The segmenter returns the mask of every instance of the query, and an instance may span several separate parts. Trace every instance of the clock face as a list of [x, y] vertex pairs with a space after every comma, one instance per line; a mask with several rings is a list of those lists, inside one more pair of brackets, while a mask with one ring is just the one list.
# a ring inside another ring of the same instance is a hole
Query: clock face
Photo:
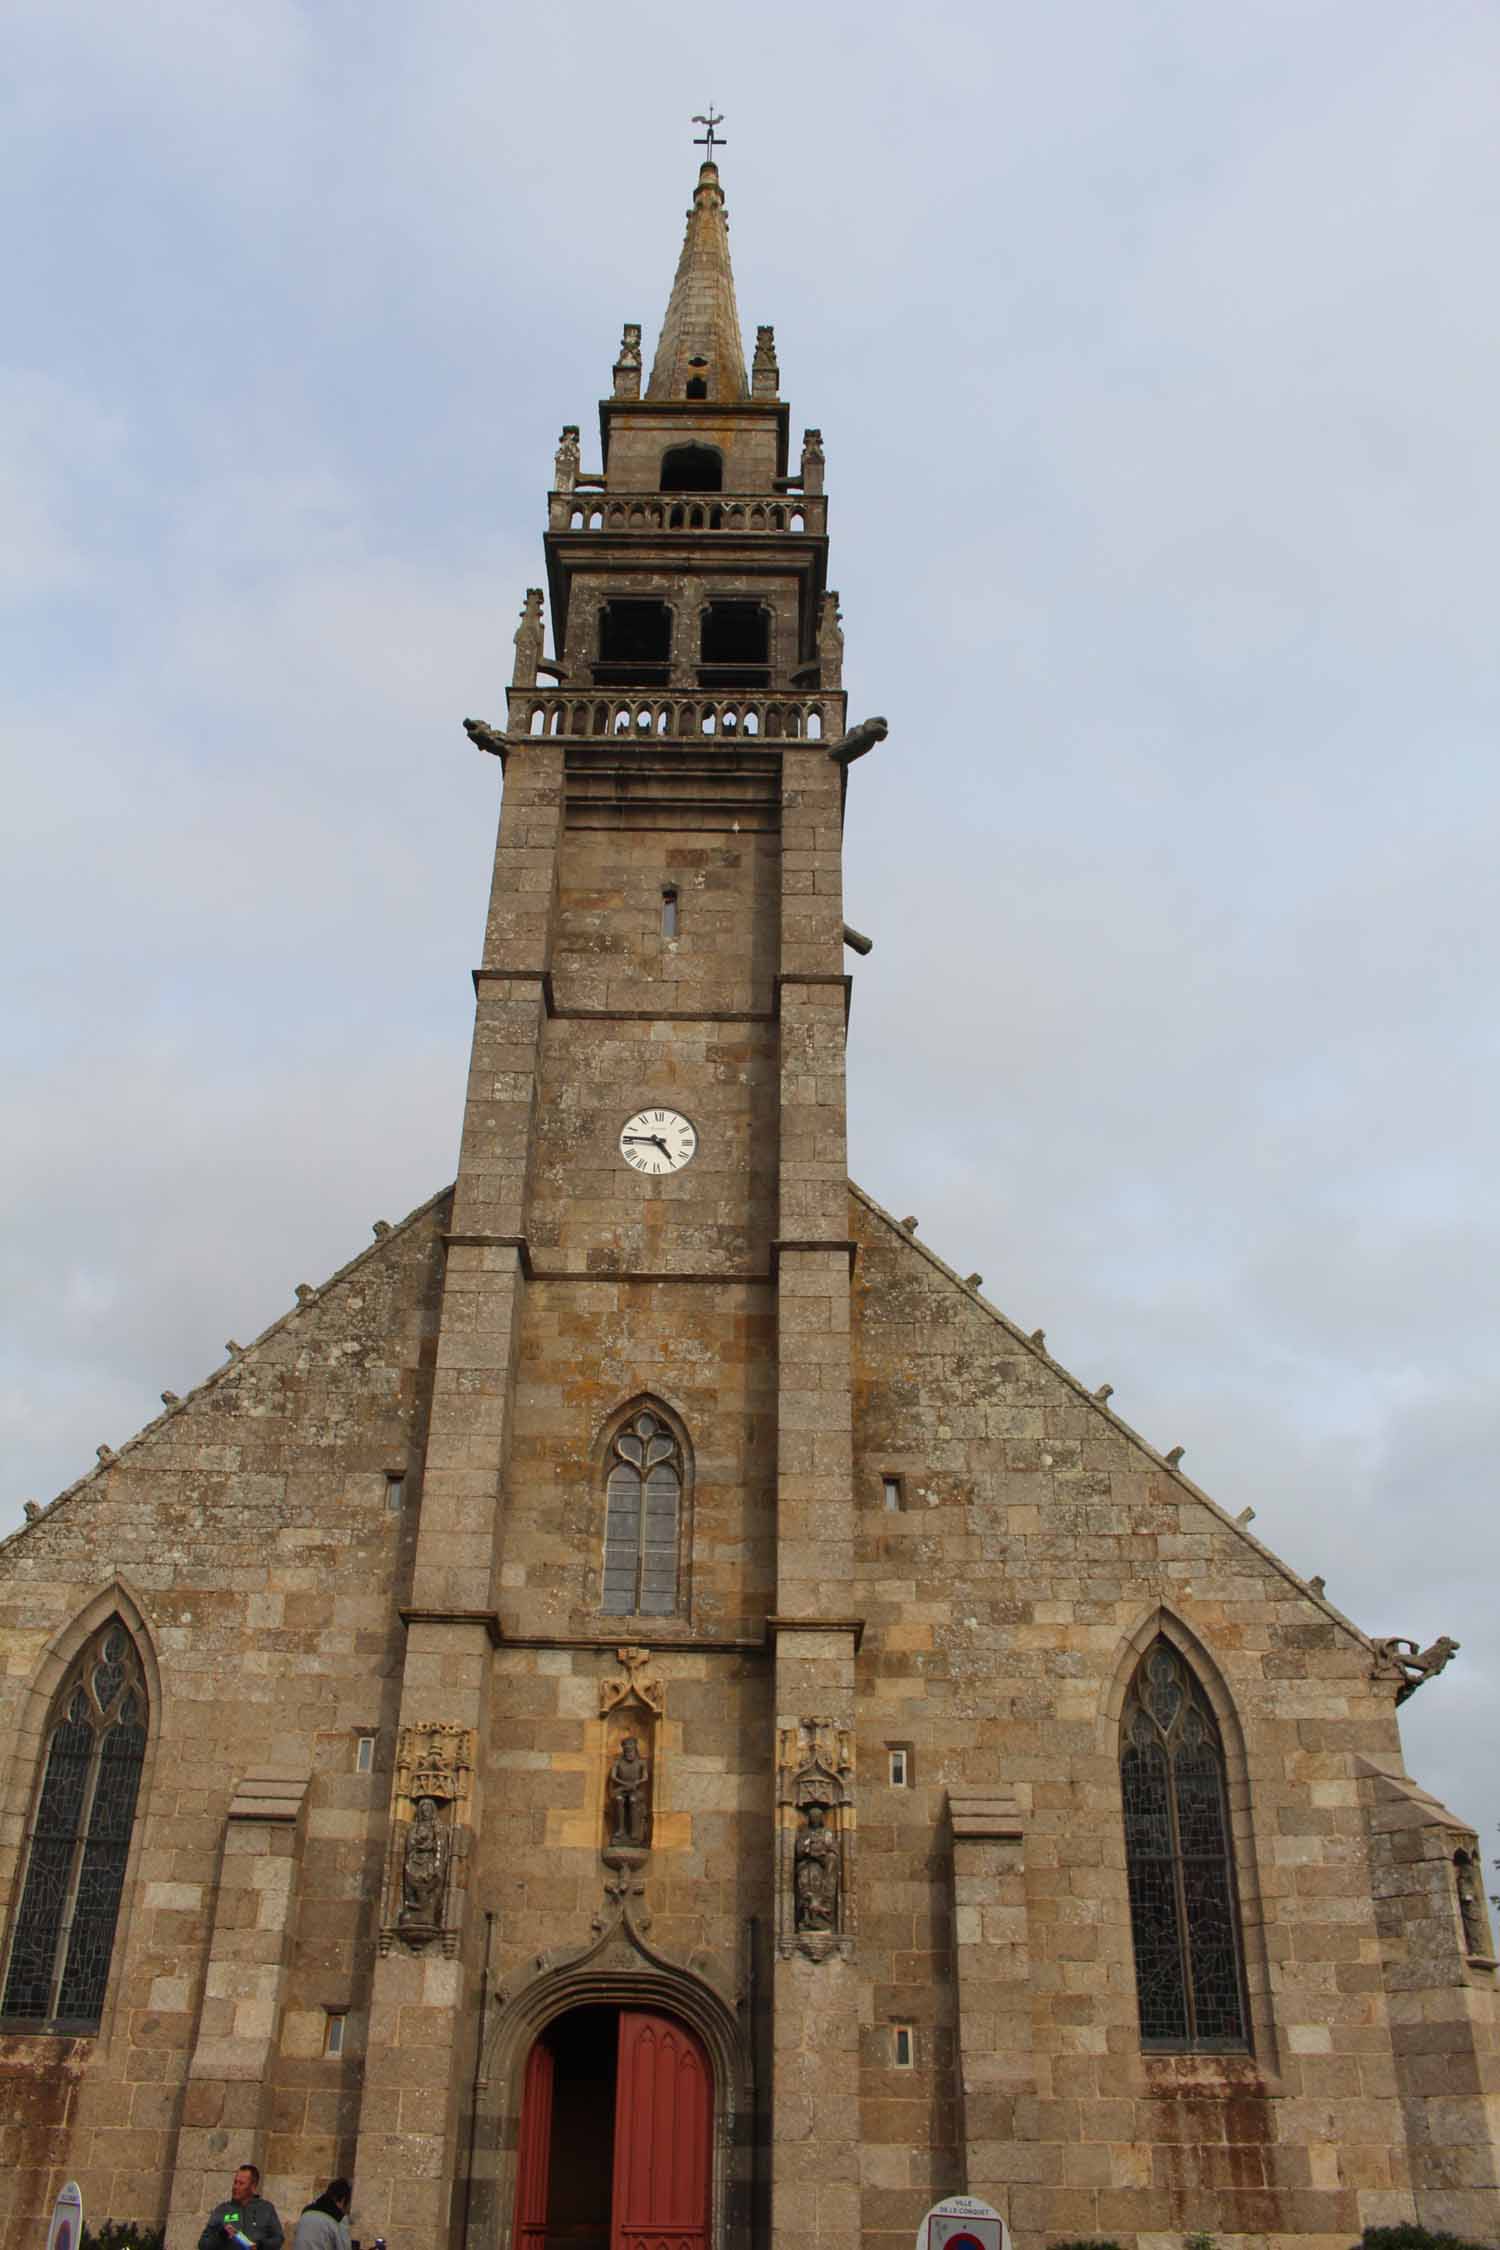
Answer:
[[641, 1110], [627, 1120], [620, 1133], [619, 1148], [626, 1162], [642, 1174], [659, 1176], [680, 1171], [692, 1158], [698, 1149], [695, 1127], [680, 1113], [664, 1107]]

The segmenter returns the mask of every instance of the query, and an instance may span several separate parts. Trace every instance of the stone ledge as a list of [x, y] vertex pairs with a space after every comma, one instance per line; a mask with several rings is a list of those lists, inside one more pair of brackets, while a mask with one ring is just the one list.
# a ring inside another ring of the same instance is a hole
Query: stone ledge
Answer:
[[774, 1613], [766, 1619], [766, 1635], [768, 1643], [774, 1646], [782, 1634], [811, 1633], [849, 1633], [853, 1634], [855, 1651], [859, 1651], [866, 1623], [862, 1618], [838, 1617], [795, 1617]]
[[398, 1613], [403, 1623], [409, 1627], [414, 1624], [432, 1624], [483, 1627], [492, 1647], [499, 1647], [503, 1641], [498, 1614], [494, 1611], [438, 1609], [403, 1607]]
[[542, 969], [517, 969], [480, 967], [470, 972], [477, 998], [483, 984], [489, 982], [514, 982], [538, 984], [541, 988], [546, 1015], [551, 1018], [555, 1013], [553, 986], [550, 971]]
[[949, 1819], [955, 1842], [1020, 1841], [1024, 1834], [1024, 1818], [1017, 1800], [1011, 1795], [956, 1797], [950, 1793], [947, 1799]]
[[291, 1823], [296, 1820], [310, 1782], [310, 1775], [277, 1768], [251, 1769], [237, 1784], [228, 1811], [227, 1819]]

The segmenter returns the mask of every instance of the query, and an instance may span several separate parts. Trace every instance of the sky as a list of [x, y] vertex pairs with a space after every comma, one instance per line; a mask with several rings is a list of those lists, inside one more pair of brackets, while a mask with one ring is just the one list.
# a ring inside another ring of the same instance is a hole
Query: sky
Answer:
[[1369, 1632], [1459, 1638], [1461, 1656], [1403, 1712], [1410, 1769], [1496, 1846], [1498, 1327], [1495, 618], [1499, 14], [1479, 3], [1157, 0], [722, 9], [268, 0], [15, 0], [7, 14], [0, 175], [12, 221], [0, 407], [0, 939], [6, 954], [0, 1119], [0, 1530], [188, 1388], [453, 1172], [500, 776], [460, 731], [465, 714], [502, 720], [516, 609], [540, 573], [544, 497], [559, 427], [593, 424], [624, 320], [660, 323], [696, 170], [693, 113], [717, 101], [741, 315], [774, 324], [794, 428], [822, 427], [853, 714], [885, 713], [891, 738], [851, 776], [845, 908], [876, 949], [854, 968], [849, 1141], [854, 1176], [1088, 1383], [1216, 1497]]

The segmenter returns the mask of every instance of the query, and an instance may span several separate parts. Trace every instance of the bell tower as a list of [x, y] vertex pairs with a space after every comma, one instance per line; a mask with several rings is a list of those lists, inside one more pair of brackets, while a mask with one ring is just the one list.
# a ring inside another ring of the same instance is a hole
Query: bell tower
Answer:
[[[696, 1731], [675, 1717], [669, 1676], [661, 1738], [705, 1767], [740, 1760], [729, 1812], [704, 1790], [659, 1779], [642, 1895], [658, 1884], [726, 1987], [736, 1984], [746, 1922], [773, 1928], [778, 1877], [777, 1744], [817, 1728], [847, 1735], [854, 1720], [853, 1507], [841, 825], [848, 762], [883, 724], [847, 735], [837, 597], [829, 592], [822, 442], [810, 429], [792, 466], [772, 328], [744, 361], [718, 167], [700, 168], [661, 338], [644, 381], [640, 327], [627, 324], [599, 420], [599, 467], [588, 466], [577, 423], [564, 427], [547, 504], [546, 586], [525, 596], [504, 728], [467, 720], [471, 740], [503, 761], [504, 790], [446, 1270], [401, 1684], [401, 1729], [445, 1728], [469, 1758], [442, 1960], [394, 1934], [378, 1965], [358, 2171], [366, 2232], [442, 2240], [461, 2188], [484, 1911], [496, 1897], [497, 1974], [516, 1947], [535, 1959], [539, 1929], [565, 1953], [598, 1926], [600, 1857], [586, 1751], [545, 1785], [535, 1675], [613, 1658], [623, 1640], [702, 1679]], [[857, 2227], [857, 2102], [829, 2090], [853, 2084], [859, 2045], [851, 1914], [842, 1902], [817, 1944], [776, 1948], [774, 2084], [755, 2096], [781, 2233], [852, 2239]], [[538, 1845], [546, 1846], [546, 1895], [511, 1922], [505, 1905]], [[428, 2066], [418, 2084], [399, 2033], [419, 2010]]]

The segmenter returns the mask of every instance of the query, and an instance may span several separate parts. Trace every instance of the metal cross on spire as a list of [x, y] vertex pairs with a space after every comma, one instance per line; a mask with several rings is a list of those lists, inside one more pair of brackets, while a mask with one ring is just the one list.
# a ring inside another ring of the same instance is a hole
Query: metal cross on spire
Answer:
[[695, 137], [694, 145], [704, 146], [707, 152], [706, 161], [712, 162], [715, 146], [728, 145], [722, 137], [716, 138], [715, 128], [724, 121], [723, 114], [715, 112], [711, 101], [708, 113], [696, 113], [692, 122], [703, 123], [707, 129], [704, 136]]

